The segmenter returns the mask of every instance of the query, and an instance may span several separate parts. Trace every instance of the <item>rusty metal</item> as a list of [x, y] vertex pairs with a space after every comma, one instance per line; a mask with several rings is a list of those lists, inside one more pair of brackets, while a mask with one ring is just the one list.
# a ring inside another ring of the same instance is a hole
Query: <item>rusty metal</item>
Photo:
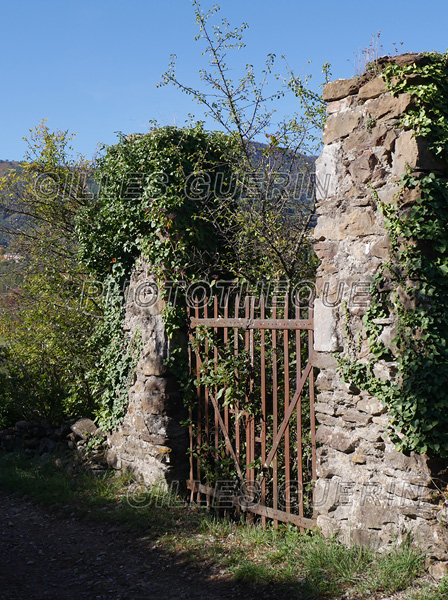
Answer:
[[[197, 301], [190, 313], [190, 340], [198, 335], [196, 328], [202, 326], [211, 329], [210, 341], [189, 351], [191, 373], [197, 381], [197, 412], [190, 411], [190, 419], [195, 421], [190, 427], [190, 472], [188, 484], [192, 499], [200, 503], [204, 498], [208, 507], [224, 501], [224, 495], [207, 479], [214, 464], [218, 474], [221, 462], [225, 459], [225, 468], [236, 474], [234, 483], [245, 490], [234, 502], [236, 513], [245, 512], [249, 521], [259, 516], [263, 525], [271, 518], [277, 527], [280, 521], [293, 523], [303, 529], [315, 526], [315, 520], [308, 505], [304, 506], [304, 487], [316, 478], [316, 450], [313, 367], [311, 363], [313, 336], [313, 312], [309, 308], [303, 319], [299, 306], [291, 309], [286, 298], [280, 305], [274, 297], [272, 307], [268, 310], [265, 298], [245, 297], [242, 306], [238, 294], [232, 297], [227, 294], [221, 307], [216, 296], [200, 310]], [[218, 373], [220, 356], [233, 358], [229, 375], [233, 372], [235, 384], [240, 389], [241, 407], [237, 395], [233, 399], [228, 397], [228, 388], [218, 389], [219, 383], [211, 385], [209, 390], [201, 378], [201, 364], [210, 360], [208, 373]], [[239, 374], [238, 367], [241, 361], [247, 366]], [[212, 305], [212, 318], [208, 313], [207, 304]], [[304, 344], [308, 344], [308, 357], [304, 357], [305, 348]], [[304, 446], [303, 439], [311, 439], [311, 443]], [[308, 455], [311, 459], [309, 469], [306, 459]], [[218, 475], [210, 480], [217, 481]]]
[[[260, 439], [261, 445], [261, 461], [263, 465], [266, 459], [266, 423], [267, 417], [266, 394], [266, 368], [265, 345], [265, 330], [261, 328], [260, 332], [261, 346], [260, 351], [261, 355], [260, 360], [260, 364], [261, 370], [260, 374], [261, 386], [261, 408], [262, 412], [261, 421], [261, 435]], [[266, 479], [263, 477], [261, 485], [261, 496], [260, 501], [263, 506], [266, 502]], [[265, 317], [265, 300], [263, 295], [260, 300], [260, 316], [263, 321]], [[266, 515], [262, 515], [262, 522], [263, 528], [266, 524]]]
[[[297, 450], [297, 479], [298, 489], [303, 489], [304, 485], [303, 470], [303, 460], [302, 437], [302, 404], [301, 397], [299, 397], [296, 407], [296, 436], [297, 444], [296, 442]], [[301, 331], [297, 329], [296, 334], [296, 389], [299, 389], [302, 372], [302, 368], [301, 351], [302, 347], [301, 340]], [[299, 505], [299, 516], [304, 517], [304, 512], [303, 501]], [[296, 319], [300, 317], [300, 307], [296, 305], [295, 310]]]
[[192, 317], [190, 321], [190, 327], [197, 327], [198, 325], [212, 327], [235, 327], [245, 330], [250, 329], [287, 330], [308, 330], [313, 327], [313, 321], [310, 319], [263, 319], [237, 318], [225, 318], [221, 317], [215, 318], [199, 318]]
[[[273, 389], [273, 435], [277, 435], [278, 429], [278, 388], [277, 341], [277, 333], [275, 329], [272, 332], [272, 367]], [[272, 474], [273, 480], [273, 509], [278, 510], [278, 459], [277, 454], [275, 454]], [[276, 317], [276, 312], [277, 298], [273, 297], [273, 309], [272, 314], [274, 320]], [[274, 519], [274, 527], [278, 529], [278, 519]]]
[[[285, 413], [289, 409], [290, 403], [289, 374], [289, 330], [285, 329], [283, 332], [283, 337], [284, 369], [284, 409]], [[285, 481], [291, 481], [290, 432], [289, 425], [287, 425], [284, 434], [284, 449], [285, 447], [284, 459]], [[286, 512], [290, 512], [291, 497], [290, 496], [290, 488], [288, 485], [285, 490], [285, 494]], [[284, 307], [284, 317], [287, 318], [289, 309], [288, 298], [289, 297], [285, 296]]]

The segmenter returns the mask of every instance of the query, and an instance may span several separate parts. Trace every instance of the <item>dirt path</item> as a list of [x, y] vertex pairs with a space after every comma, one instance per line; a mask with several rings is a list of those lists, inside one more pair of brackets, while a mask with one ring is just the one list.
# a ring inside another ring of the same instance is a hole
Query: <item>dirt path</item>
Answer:
[[205, 567], [200, 574], [197, 567], [186, 566], [174, 557], [154, 547], [152, 542], [116, 527], [52, 512], [20, 498], [0, 492], [0, 600], [7, 600], [139, 600], [164, 600], [187, 599], [218, 600], [233, 599], [255, 600], [288, 598], [283, 592], [271, 586], [258, 589], [231, 581], [230, 576]]

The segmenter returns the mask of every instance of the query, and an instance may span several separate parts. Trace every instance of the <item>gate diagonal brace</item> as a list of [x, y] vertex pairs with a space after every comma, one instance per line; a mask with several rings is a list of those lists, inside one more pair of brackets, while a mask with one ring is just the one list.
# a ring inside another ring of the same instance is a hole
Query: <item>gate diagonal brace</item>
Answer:
[[301, 395], [305, 383], [312, 369], [312, 364], [309, 362], [298, 384], [297, 390], [286, 412], [282, 423], [274, 441], [273, 446], [263, 466], [263, 469], [268, 469], [278, 449], [279, 444], [288, 424], [294, 410]]
[[243, 477], [241, 469], [239, 463], [232, 445], [227, 431], [224, 422], [220, 413], [218, 404], [213, 394], [209, 390], [209, 396], [211, 400], [215, 410], [221, 430], [225, 438], [226, 444], [229, 451], [234, 461], [237, 472], [240, 480], [242, 481]]

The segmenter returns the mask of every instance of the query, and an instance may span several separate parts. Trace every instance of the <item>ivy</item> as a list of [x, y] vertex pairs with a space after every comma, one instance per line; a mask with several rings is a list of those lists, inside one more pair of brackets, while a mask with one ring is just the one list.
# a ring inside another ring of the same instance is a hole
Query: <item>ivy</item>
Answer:
[[[390, 420], [389, 430], [392, 440], [400, 451], [413, 451], [448, 457], [448, 439], [446, 433], [448, 426], [448, 182], [437, 171], [428, 174], [407, 172], [402, 178], [395, 205], [381, 205], [391, 240], [391, 259], [376, 276], [371, 288], [372, 301], [364, 319], [369, 349], [376, 357], [390, 363], [397, 363], [397, 375], [391, 380], [382, 380], [376, 376], [370, 363], [345, 357], [340, 360], [341, 373], [347, 381], [379, 398], [388, 409]], [[423, 61], [402, 67], [394, 63], [388, 64], [382, 74], [388, 88], [392, 94], [411, 93], [412, 102], [401, 122], [402, 128], [414, 130], [416, 136], [426, 139], [430, 150], [442, 160], [448, 155], [448, 54], [425, 54]], [[380, 320], [386, 318], [395, 313], [397, 320], [397, 334], [393, 342], [395, 347], [393, 352], [379, 339], [383, 330]], [[413, 189], [417, 198], [410, 206], [400, 200]]]
[[[104, 148], [96, 173], [98, 200], [83, 211], [76, 224], [81, 260], [105, 291], [100, 301], [102, 316], [89, 343], [98, 349], [99, 358], [89, 374], [94, 394], [99, 401], [97, 412], [98, 423], [105, 431], [115, 429], [125, 415], [129, 388], [141, 348], [139, 336], [132, 340], [123, 328], [125, 292], [136, 260], [141, 255], [151, 267], [151, 276], [155, 278], [163, 295], [167, 296], [166, 281], [176, 281], [179, 288], [196, 280], [227, 275], [227, 264], [231, 252], [220, 231], [234, 201], [233, 197], [223, 198], [215, 193], [214, 182], [219, 181], [225, 188], [232, 171], [230, 166], [234, 152], [232, 137], [218, 132], [206, 133], [201, 123], [187, 127], [156, 127], [146, 135], [120, 136], [117, 145]], [[186, 324], [185, 303], [178, 296], [177, 303], [166, 302], [164, 313], [165, 330], [170, 339]], [[167, 364], [183, 388], [187, 387], [186, 375], [188, 370], [181, 348], [173, 347]], [[211, 181], [205, 191], [198, 189], [204, 175]]]
[[100, 349], [99, 358], [93, 370], [87, 374], [92, 383], [92, 391], [98, 399], [95, 411], [97, 418], [98, 426], [105, 432], [115, 429], [124, 417], [128, 402], [128, 392], [142, 347], [140, 332], [136, 332], [133, 338], [123, 330], [124, 309], [121, 292], [112, 274], [107, 278], [108, 290], [108, 297], [104, 304], [104, 310], [103, 317], [90, 339], [89, 343], [92, 349]]

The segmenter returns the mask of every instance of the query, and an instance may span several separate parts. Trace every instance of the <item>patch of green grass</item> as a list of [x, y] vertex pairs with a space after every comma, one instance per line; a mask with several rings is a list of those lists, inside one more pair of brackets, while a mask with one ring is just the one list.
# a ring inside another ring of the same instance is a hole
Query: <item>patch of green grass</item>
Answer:
[[377, 561], [377, 568], [374, 575], [373, 586], [378, 589], [381, 589], [388, 593], [392, 593], [406, 588], [411, 585], [416, 578], [423, 574], [424, 568], [424, 556], [418, 551], [409, 538], [405, 538], [403, 543], [392, 548], [388, 553], [381, 555]]
[[203, 508], [186, 505], [176, 497], [159, 488], [151, 489], [134, 480], [131, 475], [119, 475], [111, 471], [95, 476], [73, 468], [67, 458], [29, 459], [18, 453], [0, 456], [0, 488], [25, 495], [54, 509], [82, 514], [94, 519], [120, 524], [124, 529], [135, 528], [139, 533], [154, 540], [157, 546], [198, 568], [213, 564], [232, 574], [235, 580], [274, 586], [276, 591], [285, 591], [285, 597], [293, 594], [302, 599], [374, 598], [380, 593], [388, 594], [407, 589], [409, 600], [448, 600], [448, 581], [439, 585], [413, 586], [413, 581], [423, 574], [424, 557], [408, 538], [382, 555], [356, 546], [348, 548], [335, 539], [325, 539], [317, 532], [302, 532], [294, 526], [265, 527], [215, 518]]
[[406, 600], [448, 600], [448, 577], [445, 576], [439, 583], [437, 586], [433, 584], [427, 584], [419, 587], [420, 589], [412, 591], [406, 596]]
[[361, 580], [372, 570], [374, 558], [372, 551], [356, 546], [348, 548], [335, 539], [327, 540], [320, 536], [314, 536], [310, 541], [304, 555], [304, 563], [307, 574], [307, 578], [311, 585], [322, 594], [336, 594], [339, 589], [345, 589], [350, 586], [358, 586]]

